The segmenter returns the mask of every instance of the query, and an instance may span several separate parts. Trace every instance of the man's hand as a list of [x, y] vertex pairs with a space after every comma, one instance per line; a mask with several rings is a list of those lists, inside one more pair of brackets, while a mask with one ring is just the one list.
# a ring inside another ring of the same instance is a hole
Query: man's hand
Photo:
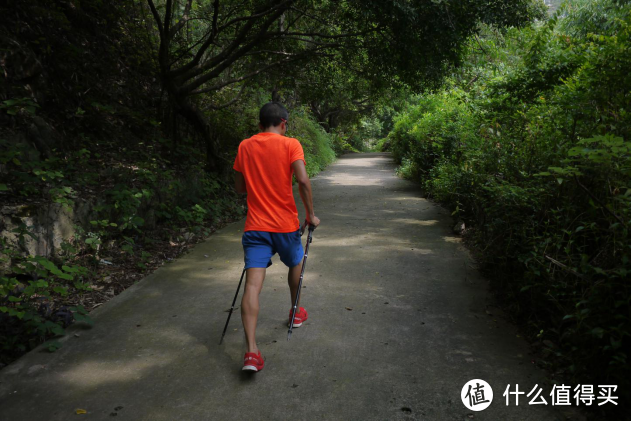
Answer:
[[308, 224], [310, 224], [316, 227], [318, 227], [320, 223], [320, 219], [314, 215], [310, 215], [312, 216], [308, 216], [307, 219]]

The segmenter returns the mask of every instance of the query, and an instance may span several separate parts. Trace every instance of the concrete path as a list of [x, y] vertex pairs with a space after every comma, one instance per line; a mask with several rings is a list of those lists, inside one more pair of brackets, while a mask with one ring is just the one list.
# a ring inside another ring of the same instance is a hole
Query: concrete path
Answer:
[[[386, 154], [353, 154], [345, 156], [313, 180], [316, 211], [323, 224], [315, 232], [305, 276], [302, 305], [309, 311], [309, 320], [286, 342], [287, 316], [290, 306], [285, 269], [276, 256], [262, 290], [258, 340], [267, 364], [262, 372], [251, 375], [240, 371], [245, 345], [239, 312], [234, 314], [223, 345], [217, 346], [242, 269], [241, 235], [244, 221], [225, 227], [184, 257], [167, 265], [92, 313], [96, 324], [91, 330], [75, 326], [56, 353], [33, 351], [0, 372], [0, 415], [1, 419], [101, 420], [174, 419], [304, 420], [309, 419], [357, 420], [490, 419], [550, 420], [563, 418], [552, 405], [529, 405], [524, 394], [518, 406], [506, 406], [503, 393], [508, 383], [527, 391], [544, 381], [544, 374], [530, 362], [527, 345], [502, 318], [485, 312], [490, 299], [487, 282], [477, 273], [459, 237], [452, 235], [450, 213], [422, 197], [416, 184], [396, 178], [392, 161]], [[474, 413], [464, 406], [460, 397], [464, 383], [477, 377], [491, 384], [495, 397], [490, 408]], [[78, 408], [87, 410], [87, 414], [75, 415]]]

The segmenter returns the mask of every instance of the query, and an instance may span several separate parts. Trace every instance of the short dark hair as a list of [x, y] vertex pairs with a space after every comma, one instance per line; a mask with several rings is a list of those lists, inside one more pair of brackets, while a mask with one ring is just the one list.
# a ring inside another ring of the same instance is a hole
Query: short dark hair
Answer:
[[277, 126], [281, 123], [282, 119], [288, 120], [289, 114], [287, 110], [281, 103], [274, 101], [265, 104], [260, 110], [259, 117], [259, 121], [263, 128], [269, 128], [267, 127]]

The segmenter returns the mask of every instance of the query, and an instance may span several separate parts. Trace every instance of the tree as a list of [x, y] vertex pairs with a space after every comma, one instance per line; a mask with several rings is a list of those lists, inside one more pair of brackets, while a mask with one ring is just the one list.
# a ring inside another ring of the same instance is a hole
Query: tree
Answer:
[[[214, 95], [230, 85], [245, 87], [250, 80], [275, 68], [282, 68], [287, 75], [299, 64], [303, 66], [321, 59], [335, 60], [338, 64], [351, 63], [364, 80], [377, 86], [390, 86], [402, 83], [419, 86], [440, 80], [449, 65], [457, 63], [461, 48], [468, 36], [475, 32], [477, 23], [481, 21], [507, 25], [528, 22], [535, 14], [531, 6], [535, 0], [478, 0], [458, 1], [436, 0], [328, 0], [317, 2], [306, 0], [248, 0], [244, 1], [228, 0], [165, 0], [157, 4], [152, 0], [147, 0], [156, 26], [159, 39], [158, 60], [162, 84], [172, 110], [189, 121], [208, 143], [209, 157], [217, 157], [221, 151], [203, 112], [192, 98], [204, 94]], [[218, 170], [218, 162], [211, 159], [210, 170]], [[227, 104], [215, 104], [210, 109], [222, 108]]]

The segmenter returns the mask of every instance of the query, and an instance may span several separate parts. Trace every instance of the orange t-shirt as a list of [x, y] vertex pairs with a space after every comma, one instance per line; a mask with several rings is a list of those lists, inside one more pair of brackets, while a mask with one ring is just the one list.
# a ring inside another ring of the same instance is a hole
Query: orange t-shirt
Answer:
[[248, 211], [244, 231], [262, 231], [284, 233], [292, 232], [298, 230], [300, 226], [297, 210], [292, 191], [292, 179], [293, 171], [291, 164], [295, 161], [300, 159], [304, 161], [304, 153], [300, 142], [296, 139], [269, 132], [263, 132], [241, 142], [238, 151], [233, 168], [243, 174], [246, 183]]

